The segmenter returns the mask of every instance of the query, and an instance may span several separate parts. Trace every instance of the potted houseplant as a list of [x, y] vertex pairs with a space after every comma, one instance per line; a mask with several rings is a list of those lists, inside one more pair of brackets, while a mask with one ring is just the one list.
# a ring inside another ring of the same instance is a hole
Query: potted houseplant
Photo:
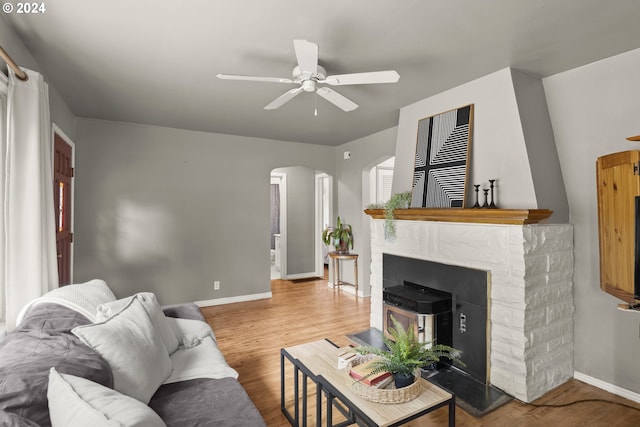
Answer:
[[465, 365], [459, 358], [461, 352], [447, 345], [418, 342], [418, 337], [412, 325], [405, 329], [392, 315], [391, 318], [394, 326], [388, 330], [394, 340], [381, 336], [388, 349], [383, 349], [371, 346], [362, 346], [355, 349], [359, 354], [371, 354], [379, 356], [372, 364], [373, 369], [370, 376], [387, 370], [393, 375], [396, 388], [406, 387], [414, 382], [420, 368], [425, 367], [435, 362], [439, 362], [441, 358], [447, 358], [459, 365]]
[[349, 254], [349, 248], [353, 249], [354, 239], [353, 240], [352, 226], [342, 222], [338, 215], [336, 227], [326, 227], [322, 234], [322, 241], [329, 246], [334, 246], [337, 253], [345, 254]]
[[394, 193], [386, 203], [371, 203], [365, 208], [370, 209], [383, 209], [384, 213], [384, 232], [385, 240], [392, 241], [395, 237], [396, 233], [395, 216], [395, 209], [405, 209], [410, 208], [412, 193], [411, 191], [400, 193]]

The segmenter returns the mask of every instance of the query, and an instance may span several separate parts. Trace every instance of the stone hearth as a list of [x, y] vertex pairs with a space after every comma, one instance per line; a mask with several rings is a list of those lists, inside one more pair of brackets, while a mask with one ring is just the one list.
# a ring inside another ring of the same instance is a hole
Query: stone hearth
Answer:
[[572, 288], [573, 266], [573, 232], [571, 224], [551, 224], [517, 225], [422, 221], [396, 221], [397, 235], [393, 241], [384, 240], [383, 221], [374, 219], [371, 223], [371, 326], [382, 330], [382, 254], [385, 253], [489, 271], [490, 299], [489, 303], [490, 331], [490, 383], [522, 401], [530, 402], [573, 377], [573, 303]]

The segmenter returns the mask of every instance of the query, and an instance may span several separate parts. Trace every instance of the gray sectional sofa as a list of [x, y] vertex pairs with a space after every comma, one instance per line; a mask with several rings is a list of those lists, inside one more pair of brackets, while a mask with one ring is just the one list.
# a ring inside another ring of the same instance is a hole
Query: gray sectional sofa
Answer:
[[[81, 297], [83, 304], [61, 302], [53, 296], [27, 308], [17, 328], [0, 341], [0, 426], [26, 426], [89, 425], [86, 416], [109, 421], [103, 425], [144, 426], [265, 426], [264, 421], [248, 395], [236, 379], [237, 375], [218, 351], [214, 335], [204, 320], [197, 306], [190, 304], [163, 307], [160, 316], [176, 337], [172, 354], [163, 355], [166, 338], [153, 327], [143, 335], [115, 329], [117, 338], [145, 341], [141, 353], [135, 354], [137, 343], [120, 342], [107, 348], [99, 341], [106, 336], [104, 330], [119, 322], [121, 328], [136, 328], [154, 316], [145, 317], [144, 322], [126, 318], [127, 308], [99, 322], [89, 314], [94, 301], [86, 305], [87, 298]], [[139, 316], [145, 306], [134, 297], [126, 307], [138, 304]], [[147, 361], [148, 356], [163, 362], [163, 369], [154, 367], [155, 361]], [[99, 427], [101, 421], [92, 422], [92, 427]], [[206, 357], [195, 357], [198, 351]], [[152, 349], [154, 339], [158, 348]], [[167, 359], [170, 371], [167, 377]]]

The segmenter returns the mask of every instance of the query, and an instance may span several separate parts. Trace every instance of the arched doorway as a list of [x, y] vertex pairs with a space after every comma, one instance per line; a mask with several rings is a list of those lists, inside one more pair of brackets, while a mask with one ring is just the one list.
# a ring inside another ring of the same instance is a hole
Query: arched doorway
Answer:
[[332, 177], [326, 173], [302, 166], [291, 166], [271, 170], [271, 247], [270, 251], [272, 279], [299, 279], [324, 276], [323, 247], [321, 235], [325, 222], [329, 221], [332, 214]]

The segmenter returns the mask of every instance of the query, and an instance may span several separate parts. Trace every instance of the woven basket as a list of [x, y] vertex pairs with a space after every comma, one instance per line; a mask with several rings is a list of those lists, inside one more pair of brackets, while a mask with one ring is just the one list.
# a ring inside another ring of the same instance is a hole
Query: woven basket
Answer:
[[368, 385], [351, 377], [349, 373], [351, 368], [372, 359], [376, 357], [375, 355], [363, 355], [350, 362], [345, 369], [346, 378], [353, 392], [364, 399], [377, 403], [386, 404], [395, 404], [408, 402], [416, 398], [421, 393], [421, 382], [416, 379], [413, 384], [396, 390], [393, 382], [383, 389], [376, 388]]

